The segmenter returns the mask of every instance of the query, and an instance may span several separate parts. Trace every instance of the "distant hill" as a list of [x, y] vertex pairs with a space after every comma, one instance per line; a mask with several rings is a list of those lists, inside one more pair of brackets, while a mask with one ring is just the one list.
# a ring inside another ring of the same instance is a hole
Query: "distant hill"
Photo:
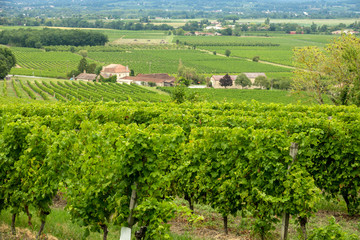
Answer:
[[[304, 17], [321, 18], [351, 17], [360, 16], [360, 1], [356, 0], [325, 0], [321, 1], [305, 0], [254, 0], [250, 1], [246, 0], [199, 0], [195, 1], [191, 0], [149, 0], [145, 1], [139, 0], [39, 0], [10, 0], [6, 1], [0, 0], [0, 9], [3, 8], [9, 12], [18, 13], [14, 10], [21, 10], [29, 14], [40, 13], [45, 14], [56, 14], [69, 15], [80, 14], [84, 15], [89, 14], [117, 16], [129, 18], [139, 16], [172, 16], [173, 12], [183, 11], [184, 18], [198, 17], [197, 12], [213, 13], [212, 15], [218, 16], [232, 14], [240, 16], [246, 16], [263, 17], [267, 15], [272, 16], [276, 15], [280, 18]], [[124, 12], [124, 10], [137, 10], [132, 12]], [[0, 16], [6, 11], [1, 11]]]

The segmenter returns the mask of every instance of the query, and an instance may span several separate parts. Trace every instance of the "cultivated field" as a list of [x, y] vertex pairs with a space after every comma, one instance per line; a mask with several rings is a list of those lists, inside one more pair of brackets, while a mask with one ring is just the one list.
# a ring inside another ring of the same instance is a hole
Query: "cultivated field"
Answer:
[[[280, 239], [284, 219], [289, 218], [289, 240], [298, 240], [324, 230], [330, 234], [338, 231], [344, 236], [341, 240], [359, 240], [360, 233], [359, 210], [359, 175], [360, 109], [354, 106], [315, 105], [311, 99], [278, 90], [203, 89], [186, 89], [185, 94], [190, 100], [181, 104], [171, 101], [173, 87], [155, 88], [124, 84], [77, 81], [49, 78], [12, 76], [10, 80], [0, 81], [0, 240], [34, 239], [37, 231], [43, 228], [41, 239], [55, 240], [60, 239], [119, 239], [121, 226], [131, 226], [131, 221], [136, 221], [133, 231], [147, 225], [147, 239], [202, 240], [217, 240]], [[17, 67], [12, 69], [11, 74], [42, 76], [65, 78], [67, 72], [77, 68], [81, 57], [78, 51], [86, 49], [88, 62], [102, 65], [117, 63], [129, 66], [136, 73], [162, 73], [177, 74], [179, 62], [208, 77], [215, 74], [250, 72], [265, 72], [269, 78], [292, 77], [292, 48], [310, 46], [326, 47], [334, 36], [322, 35], [292, 35], [269, 33], [264, 36], [219, 37], [175, 36], [159, 31], [90, 30], [106, 33], [111, 41], [107, 46], [83, 47], [57, 46], [41, 49], [11, 47], [17, 59]], [[10, 227], [16, 225], [17, 237], [12, 236]], [[231, 50], [231, 57], [224, 56], [225, 50]], [[256, 56], [260, 56], [260, 62], [251, 61]], [[177, 25], [183, 20], [170, 21]], [[334, 236], [322, 239], [341, 239]]]
[[17, 61], [17, 67], [12, 69], [11, 74], [32, 75], [38, 76], [57, 77], [65, 77], [67, 72], [69, 72], [73, 69], [76, 69], [79, 62], [82, 57], [80, 55], [74, 54], [70, 52], [45, 52], [44, 50], [29, 48], [20, 48], [16, 47], [12, 49]]
[[[346, 197], [355, 190], [359, 189], [357, 178], [358, 168], [354, 168], [358, 163], [357, 155], [360, 129], [359, 121], [359, 109], [353, 106], [318, 106], [263, 104], [257, 102], [223, 103], [208, 102], [179, 104], [171, 103], [150, 103], [129, 101], [117, 103], [88, 103], [44, 104], [40, 102], [29, 104], [1, 103], [2, 115], [0, 138], [3, 142], [0, 152], [6, 161], [1, 162], [0, 174], [5, 180], [1, 189], [0, 199], [3, 203], [1, 214], [0, 234], [7, 240], [11, 238], [9, 226], [14, 213], [18, 214], [15, 219], [17, 231], [29, 233], [24, 228], [31, 228], [30, 235], [40, 227], [40, 223], [45, 224], [44, 234], [49, 234], [48, 239], [80, 239], [86, 235], [89, 239], [99, 239], [103, 235], [111, 239], [118, 239], [121, 225], [126, 224], [128, 216], [133, 216], [128, 208], [133, 191], [136, 195], [138, 224], [133, 229], [139, 229], [144, 220], [151, 219], [147, 234], [154, 234], [151, 239], [158, 239], [169, 234], [168, 239], [186, 240], [195, 239], [237, 240], [252, 239], [280, 239], [281, 221], [286, 214], [290, 214], [289, 229], [289, 240], [300, 239], [305, 219], [308, 236], [313, 235], [318, 227], [353, 236], [345, 239], [358, 240], [359, 233], [358, 216], [350, 214], [358, 211], [358, 196], [353, 196], [347, 205], [339, 193]], [[28, 218], [19, 205], [25, 203], [33, 217], [33, 227], [27, 226]], [[196, 215], [191, 217], [185, 206], [192, 206]], [[172, 225], [170, 235], [166, 221]], [[329, 223], [328, 216], [334, 216], [334, 221]], [[19, 200], [7, 196], [23, 196]]]
[[[77, 47], [75, 52], [71, 53], [69, 47], [51, 47], [51, 52], [45, 52], [41, 50], [22, 48], [12, 48], [18, 60], [18, 67], [13, 69], [11, 74], [56, 77], [66, 78], [66, 73], [76, 68], [81, 57], [76, 52], [85, 48], [88, 52], [88, 61], [101, 65], [116, 63], [126, 65], [137, 73], [163, 73], [176, 74], [180, 59], [185, 66], [195, 68], [198, 73], [209, 75], [226, 73], [237, 74], [244, 72], [264, 72], [269, 76], [280, 76], [289, 77], [292, 64], [292, 51], [294, 47], [314, 46], [325, 47], [334, 36], [326, 35], [292, 35], [266, 32], [266, 37], [257, 31], [257, 36], [215, 36], [211, 37], [193, 36], [174, 36], [162, 31], [131, 31], [96, 29], [90, 31], [99, 31], [108, 35], [110, 42], [106, 47]], [[260, 62], [251, 62], [254, 56], [260, 56]], [[231, 51], [230, 57], [225, 57], [224, 54], [227, 49]], [[3, 29], [11, 29], [11, 27], [3, 27]], [[179, 46], [175, 43], [180, 40]]]
[[300, 35], [278, 34], [268, 34], [268, 37], [261, 36], [253, 37], [244, 36], [240, 37], [228, 36], [215, 37], [203, 36], [176, 36], [174, 40], [178, 40], [196, 46], [200, 49], [204, 49], [212, 52], [215, 51], [220, 54], [224, 54], [225, 50], [228, 49], [231, 51], [231, 56], [235, 56], [241, 58], [251, 59], [256, 56], [260, 56], [260, 60], [263, 60], [275, 63], [291, 66], [293, 65], [292, 60], [293, 53], [292, 50], [296, 47], [315, 46], [324, 47], [335, 37], [331, 35]]
[[[43, 100], [51, 102], [61, 101], [62, 102], [72, 101], [79, 102], [96, 102], [101, 101], [105, 102], [134, 101], [157, 102], [162, 101], [169, 101], [169, 96], [158, 91], [136, 85], [121, 84], [115, 83], [98, 83], [79, 81], [59, 80], [55, 79], [37, 78], [16, 78], [16, 77], [9, 81], [2, 82], [0, 96], [9, 97], [16, 97], [23, 100]], [[4, 86], [6, 83], [6, 89]]]
[[173, 74], [177, 73], [179, 62], [180, 59], [185, 66], [195, 68], [199, 73], [208, 74], [222, 73], [257, 72], [285, 72], [290, 70], [280, 67], [260, 63], [250, 62], [243, 59], [227, 58], [196, 50], [171, 50], [160, 49], [156, 50], [131, 50], [124, 52], [89, 52], [88, 56], [92, 59], [106, 64], [117, 63], [127, 65], [137, 73], [168, 73]]

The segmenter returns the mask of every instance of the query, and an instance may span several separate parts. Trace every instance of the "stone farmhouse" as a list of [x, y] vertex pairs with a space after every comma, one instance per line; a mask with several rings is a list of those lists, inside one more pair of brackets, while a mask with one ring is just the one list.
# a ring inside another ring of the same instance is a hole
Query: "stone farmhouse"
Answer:
[[[130, 76], [130, 71], [128, 66], [124, 66], [120, 64], [111, 64], [103, 67], [100, 73], [101, 77], [108, 78], [113, 76], [117, 76], [117, 83], [123, 83], [130, 84], [132, 83], [140, 85], [151, 85], [152, 82], [157, 86], [174, 86], [176, 78], [165, 73], [149, 74], [139, 74], [136, 76]], [[75, 77], [75, 80], [92, 81], [100, 79], [94, 74], [90, 74], [85, 72]]]
[[123, 84], [124, 83], [128, 83], [130, 82], [124, 82], [127, 81], [131, 81], [130, 83], [136, 83], [134, 84], [143, 85], [149, 85], [150, 82], [156, 84], [156, 86], [174, 86], [175, 81], [175, 77], [169, 76], [168, 74], [164, 73], [160, 73], [156, 74], [139, 74], [136, 76], [127, 76], [120, 80], [120, 82], [124, 81]]
[[100, 73], [100, 74], [102, 77], [107, 78], [111, 77], [115, 75], [117, 76], [117, 82], [120, 82], [121, 79], [130, 75], [130, 71], [128, 67], [129, 66], [124, 66], [120, 64], [111, 64], [107, 66], [105, 66], [103, 67]]
[[[223, 75], [213, 75], [210, 79], [213, 88], [224, 88], [226, 87], [222, 87], [220, 84], [220, 79], [224, 77]], [[258, 76], [262, 76], [266, 77], [265, 73], [244, 73], [250, 80], [253, 85], [255, 81], [255, 80]], [[242, 87], [240, 86], [235, 85], [235, 81], [238, 75], [230, 75], [231, 78], [233, 82], [233, 85], [231, 86], [227, 86], [226, 88], [237, 89], [242, 89]], [[252, 85], [251, 87], [247, 87], [247, 89], [255, 89], [260, 87]]]

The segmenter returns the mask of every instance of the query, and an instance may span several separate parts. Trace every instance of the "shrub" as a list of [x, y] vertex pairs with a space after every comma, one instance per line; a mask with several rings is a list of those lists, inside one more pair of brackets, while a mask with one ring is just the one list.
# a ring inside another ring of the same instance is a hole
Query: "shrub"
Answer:
[[232, 52], [228, 49], [225, 50], [225, 54], [228, 58], [229, 57], [231, 53]]
[[227, 73], [224, 77], [219, 80], [220, 85], [226, 88], [228, 86], [232, 86], [233, 84], [233, 82], [231, 78]]
[[185, 87], [181, 85], [175, 87], [171, 94], [172, 101], [173, 101], [177, 103], [183, 103], [185, 100]]
[[254, 85], [259, 86], [266, 89], [269, 89], [271, 84], [270, 85], [270, 81], [264, 76], [259, 76], [255, 78]]
[[314, 228], [309, 237], [308, 240], [326, 240], [330, 239], [343, 240], [359, 240], [359, 238], [355, 235], [350, 235], [342, 230], [342, 229], [339, 224], [337, 224], [335, 219], [333, 216], [329, 219], [329, 223], [327, 226], [318, 228]]
[[256, 62], [257, 62], [261, 59], [260, 58], [259, 56], [255, 56], [254, 58], [253, 56], [253, 61]]
[[250, 79], [243, 73], [239, 75], [238, 75], [235, 81], [236, 86], [237, 85], [241, 85], [242, 87], [251, 86], [252, 84]]
[[148, 82], [148, 86], [153, 87], [157, 86], [156, 85], [156, 83], [152, 82]]

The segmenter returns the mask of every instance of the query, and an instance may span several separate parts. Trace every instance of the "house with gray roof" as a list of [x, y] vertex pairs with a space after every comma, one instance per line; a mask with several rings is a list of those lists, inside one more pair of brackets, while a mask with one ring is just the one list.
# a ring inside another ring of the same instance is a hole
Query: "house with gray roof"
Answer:
[[[225, 89], [225, 87], [222, 87], [220, 84], [220, 79], [224, 77], [224, 75], [213, 75], [210, 79], [213, 88], [223, 88]], [[265, 73], [244, 73], [250, 80], [253, 85], [254, 83], [256, 78], [260, 76], [262, 76], [266, 77]], [[234, 89], [242, 89], [242, 87], [240, 86], [235, 85], [235, 81], [238, 75], [229, 75], [231, 78], [233, 82], [233, 85], [231, 86], [227, 86], [226, 88], [229, 89], [229, 88]], [[260, 87], [252, 85], [252, 86], [247, 88], [247, 89], [251, 89], [260, 88]]]

